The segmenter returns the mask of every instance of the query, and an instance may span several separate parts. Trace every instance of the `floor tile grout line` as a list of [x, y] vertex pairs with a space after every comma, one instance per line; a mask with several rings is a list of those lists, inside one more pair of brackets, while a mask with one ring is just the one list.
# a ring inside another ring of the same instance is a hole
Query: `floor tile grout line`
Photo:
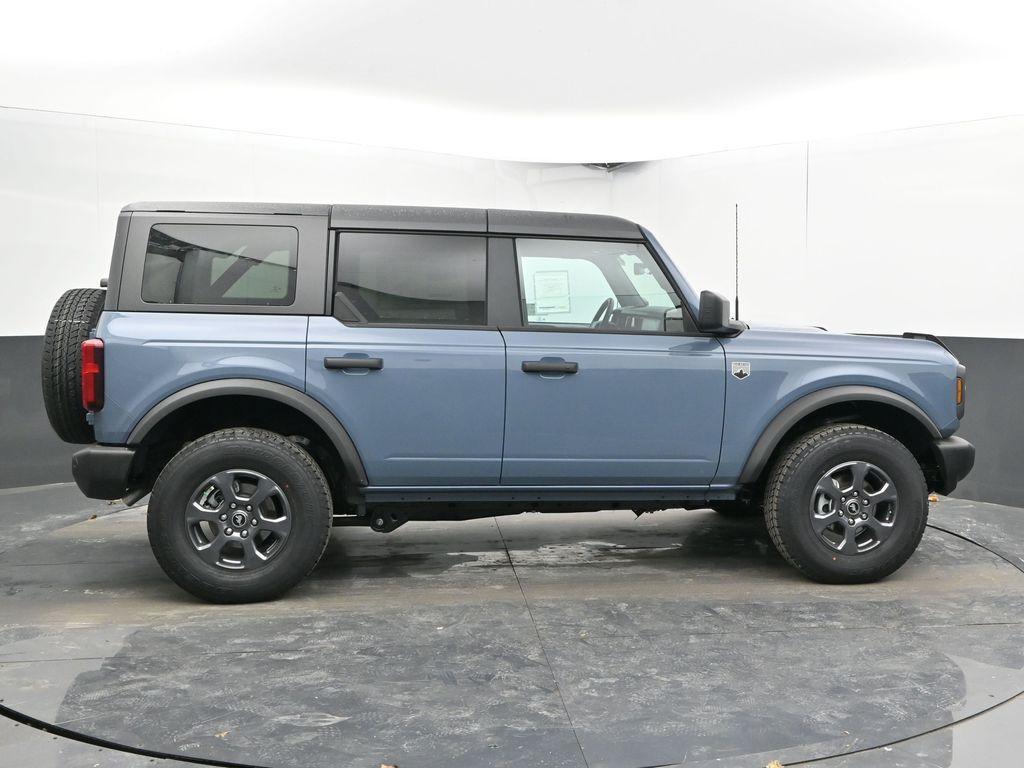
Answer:
[[524, 604], [535, 632], [541, 652], [569, 724], [586, 768], [589, 768], [589, 764], [560, 686], [547, 653], [546, 648], [527, 596], [513, 560], [506, 540], [496, 517], [492, 519], [498, 531], [510, 567], [522, 595]]

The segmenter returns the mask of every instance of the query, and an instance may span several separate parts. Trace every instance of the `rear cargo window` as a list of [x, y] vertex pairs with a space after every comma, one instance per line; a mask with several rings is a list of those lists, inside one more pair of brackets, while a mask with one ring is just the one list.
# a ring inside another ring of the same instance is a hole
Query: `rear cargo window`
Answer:
[[342, 233], [336, 273], [335, 315], [347, 321], [407, 325], [486, 325], [486, 238], [473, 236], [426, 235], [370, 233]]
[[157, 224], [150, 229], [142, 283], [142, 298], [147, 303], [176, 304], [286, 306], [294, 303], [298, 234], [296, 228], [279, 226], [248, 226], [209, 224]]

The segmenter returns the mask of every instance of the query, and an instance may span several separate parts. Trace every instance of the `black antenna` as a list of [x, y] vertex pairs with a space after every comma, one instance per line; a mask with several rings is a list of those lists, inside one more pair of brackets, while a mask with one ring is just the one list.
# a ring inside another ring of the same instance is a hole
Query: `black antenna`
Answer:
[[738, 203], [735, 206], [735, 289], [734, 320], [739, 320], [739, 240], [738, 242], [739, 232]]

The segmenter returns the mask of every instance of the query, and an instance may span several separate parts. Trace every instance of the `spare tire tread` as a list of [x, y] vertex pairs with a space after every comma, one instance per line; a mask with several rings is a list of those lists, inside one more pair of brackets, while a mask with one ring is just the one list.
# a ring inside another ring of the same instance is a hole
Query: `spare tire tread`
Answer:
[[41, 367], [43, 400], [50, 424], [61, 440], [70, 443], [90, 443], [94, 441], [94, 429], [86, 420], [86, 412], [81, 403], [81, 346], [97, 323], [104, 306], [106, 293], [103, 289], [81, 288], [66, 291], [57, 301], [48, 320], [44, 342]]

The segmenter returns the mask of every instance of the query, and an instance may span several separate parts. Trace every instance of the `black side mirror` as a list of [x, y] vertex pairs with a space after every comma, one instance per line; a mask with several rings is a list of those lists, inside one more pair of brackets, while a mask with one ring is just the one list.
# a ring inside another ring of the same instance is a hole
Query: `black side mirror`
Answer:
[[701, 331], [718, 335], [735, 336], [747, 327], [742, 323], [730, 319], [730, 306], [729, 301], [719, 294], [705, 289], [700, 295], [698, 325]]

